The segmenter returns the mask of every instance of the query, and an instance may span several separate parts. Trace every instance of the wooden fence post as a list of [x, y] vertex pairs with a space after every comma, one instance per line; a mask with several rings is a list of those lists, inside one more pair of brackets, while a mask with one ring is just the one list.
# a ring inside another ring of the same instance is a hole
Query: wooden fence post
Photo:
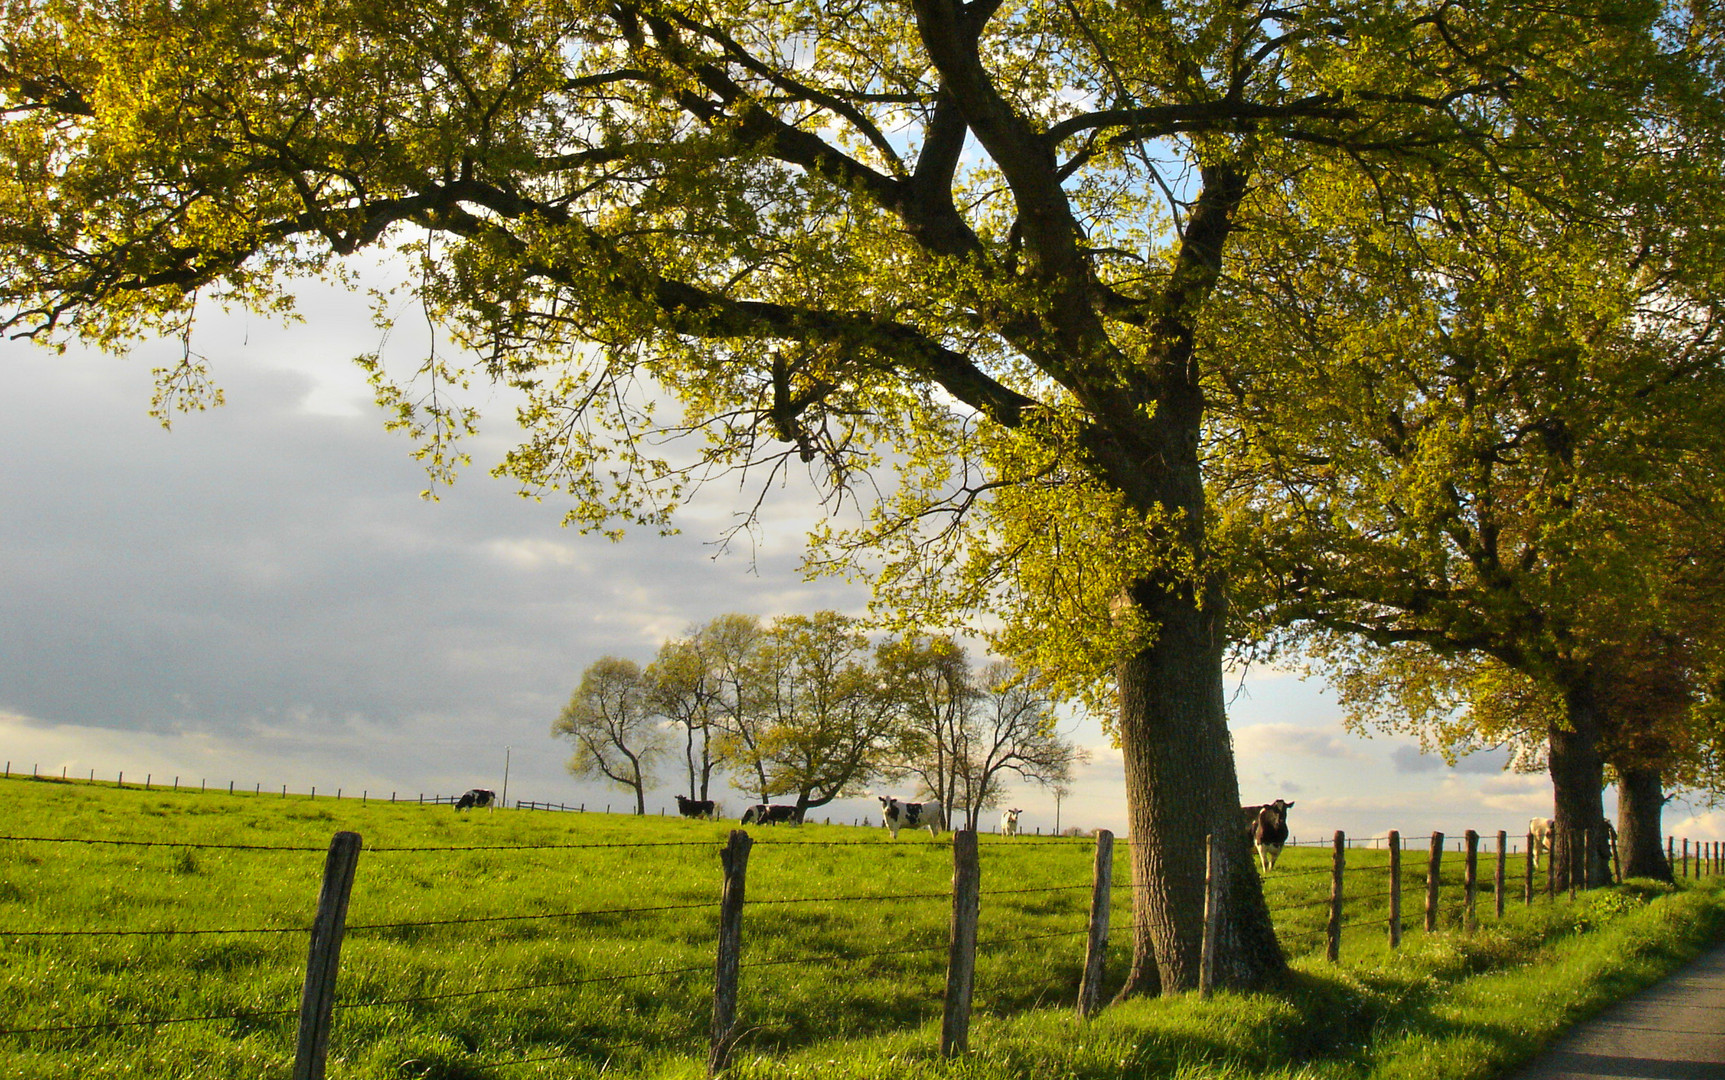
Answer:
[[953, 879], [953, 905], [947, 977], [940, 1048], [942, 1057], [952, 1057], [968, 1050], [968, 1028], [974, 979], [975, 953], [979, 908], [980, 874], [975, 830], [967, 829], [953, 833], [954, 874]]
[[1690, 876], [1690, 842], [1688, 838], [1684, 838], [1682, 844], [1682, 855], [1683, 877], [1687, 880]]
[[1471, 933], [1477, 928], [1476, 911], [1477, 889], [1477, 859], [1479, 835], [1476, 830], [1469, 829], [1465, 831], [1464, 890], [1464, 902], [1463, 923], [1465, 932]]
[[1110, 917], [1113, 833], [1104, 829], [1097, 832], [1093, 874], [1093, 885], [1085, 961], [1077, 1005], [1078, 1016], [1088, 1018], [1099, 1009]]
[[752, 840], [744, 830], [733, 830], [720, 854], [724, 877], [721, 896], [713, 1014], [710, 1035], [708, 1076], [716, 1075], [726, 1068], [730, 1051], [735, 1041], [741, 942], [741, 928], [745, 894], [747, 862]]
[[359, 833], [337, 831], [329, 847], [309, 948], [306, 975], [302, 992], [293, 1080], [323, 1080], [341, 947], [345, 931], [345, 918], [362, 843]]
[[1437, 926], [1442, 850], [1444, 834], [1440, 832], [1432, 832], [1428, 857], [1428, 868], [1425, 904], [1425, 929], [1427, 933], [1435, 932]]
[[1388, 929], [1390, 949], [1398, 948], [1401, 942], [1402, 928], [1401, 895], [1401, 838], [1398, 830], [1391, 830], [1388, 834], [1389, 860]]
[[1570, 829], [1565, 832], [1564, 844], [1565, 858], [1565, 876], [1571, 901], [1575, 898], [1577, 887], [1576, 858], [1574, 829]]
[[1338, 962], [1342, 919], [1343, 888], [1346, 842], [1344, 832], [1338, 829], [1333, 836], [1332, 885], [1326, 933], [1326, 957], [1332, 963]]
[[1546, 901], [1556, 901], [1558, 897], [1558, 831], [1554, 825], [1550, 837], [1546, 837]]
[[1507, 832], [1499, 829], [1497, 836], [1496, 860], [1494, 881], [1495, 911], [1496, 918], [1501, 922], [1505, 913], [1506, 860], [1507, 856]]
[[1201, 996], [1207, 997], [1213, 994], [1215, 978], [1215, 963], [1219, 929], [1219, 900], [1217, 895], [1219, 862], [1217, 841], [1214, 834], [1207, 834], [1205, 840], [1205, 863], [1204, 920], [1201, 942], [1199, 977], [1199, 989]]

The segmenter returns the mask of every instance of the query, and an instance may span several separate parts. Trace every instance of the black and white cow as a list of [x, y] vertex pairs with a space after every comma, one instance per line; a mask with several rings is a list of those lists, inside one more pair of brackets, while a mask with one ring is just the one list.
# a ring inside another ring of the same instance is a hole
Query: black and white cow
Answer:
[[686, 818], [705, 818], [712, 819], [715, 814], [715, 803], [711, 800], [695, 800], [677, 793], [675, 797], [678, 806], [680, 815]]
[[878, 796], [881, 806], [884, 823], [890, 830], [895, 841], [900, 828], [928, 828], [932, 836], [938, 836], [939, 831], [945, 827], [945, 818], [942, 806], [938, 801], [916, 803], [904, 802], [889, 796]]
[[1001, 817], [1000, 830], [1004, 836], [1016, 836], [1020, 835], [1019, 817], [1023, 810], [1016, 808], [1004, 810]]
[[1293, 806], [1294, 802], [1277, 799], [1273, 803], [1243, 807], [1242, 811], [1248, 833], [1257, 852], [1262, 870], [1266, 872], [1273, 868], [1288, 838], [1287, 810]]
[[774, 824], [787, 822], [795, 824], [801, 824], [802, 819], [795, 805], [779, 804], [757, 804], [746, 810], [741, 820], [741, 824]]
[[475, 788], [467, 791], [454, 803], [457, 811], [473, 808], [483, 808], [492, 806], [495, 799], [495, 792], [491, 790]]

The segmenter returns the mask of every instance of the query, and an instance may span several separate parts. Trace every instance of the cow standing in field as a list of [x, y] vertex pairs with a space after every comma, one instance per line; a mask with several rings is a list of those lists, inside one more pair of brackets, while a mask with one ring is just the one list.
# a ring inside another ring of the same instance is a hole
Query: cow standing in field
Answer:
[[1553, 819], [1546, 817], [1536, 817], [1529, 820], [1530, 849], [1533, 855], [1535, 868], [1539, 868], [1541, 855], [1549, 856], [1555, 826]]
[[1016, 836], [1020, 835], [1019, 817], [1021, 813], [1021, 809], [1014, 808], [1003, 811], [1001, 821], [1001, 833], [1006, 836]]
[[454, 803], [457, 811], [473, 808], [483, 808], [492, 806], [495, 799], [495, 792], [491, 790], [474, 788], [467, 791]]
[[1273, 867], [1288, 839], [1287, 810], [1293, 806], [1294, 802], [1277, 799], [1273, 803], [1242, 807], [1247, 830], [1258, 856], [1262, 870], [1267, 873]]
[[741, 820], [741, 824], [775, 824], [787, 822], [794, 824], [802, 824], [802, 816], [795, 805], [779, 804], [758, 804], [746, 810]]
[[675, 797], [680, 815], [686, 818], [702, 818], [713, 819], [716, 811], [714, 800], [694, 800], [678, 793]]
[[895, 841], [900, 828], [928, 828], [932, 837], [937, 835], [945, 825], [944, 811], [940, 803], [936, 801], [917, 803], [902, 802], [894, 797], [878, 796], [882, 809], [884, 823], [890, 830]]

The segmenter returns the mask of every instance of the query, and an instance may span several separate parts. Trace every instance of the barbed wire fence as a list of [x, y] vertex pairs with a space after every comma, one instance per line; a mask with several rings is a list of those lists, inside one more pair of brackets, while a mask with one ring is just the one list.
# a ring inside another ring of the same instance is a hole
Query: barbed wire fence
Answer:
[[[732, 832], [721, 854], [723, 884], [720, 900], [520, 914], [349, 923], [345, 917], [362, 845], [358, 833], [338, 832], [327, 848], [289, 844], [211, 844], [108, 838], [0, 836], [4, 842], [302, 854], [326, 852], [317, 916], [311, 925], [208, 928], [0, 929], [0, 938], [171, 937], [198, 935], [307, 935], [309, 953], [299, 1009], [263, 1009], [0, 1029], [0, 1037], [18, 1037], [210, 1022], [298, 1018], [294, 1080], [321, 1079], [335, 1015], [339, 1012], [714, 972], [715, 1019], [705, 1039], [694, 1033], [616, 1043], [611, 1051], [643, 1046], [696, 1046], [705, 1040], [710, 1072], [722, 1072], [737, 1041], [738, 976], [741, 971], [796, 965], [829, 965], [947, 950], [948, 969], [940, 1052], [950, 1056], [966, 1049], [976, 952], [1066, 937], [1087, 938], [1076, 1010], [1085, 1017], [1097, 1011], [1107, 941], [1120, 932], [1142, 930], [1136, 923], [1112, 923], [1110, 897], [1133, 886], [1112, 881], [1112, 834], [1103, 829], [1096, 834], [1093, 879], [1089, 884], [982, 890], [975, 831], [954, 833], [954, 882], [951, 891], [745, 898], [747, 857], [751, 847], [846, 847], [883, 841], [827, 840], [755, 840], [739, 829]], [[721, 923], [718, 965], [651, 966], [639, 970], [372, 999], [340, 1000], [334, 991], [345, 934], [424, 928], [634, 915], [717, 908]], [[1330, 894], [1276, 905], [1284, 943], [1323, 940], [1328, 960], [1339, 961], [1343, 928], [1378, 926], [1392, 949], [1401, 943], [1404, 892], [1423, 887], [1425, 932], [1439, 931], [1442, 898], [1459, 884], [1447, 879], [1445, 834], [1433, 832], [1425, 847], [1427, 867], [1423, 883], [1402, 869], [1403, 842], [1398, 831], [1366, 839], [1384, 844], [1389, 856], [1385, 865], [1354, 868], [1383, 886], [1363, 892], [1347, 892], [1349, 839], [1339, 830], [1331, 839], [1332, 865], [1269, 871], [1269, 879], [1285, 884], [1328, 872]], [[743, 959], [740, 929], [744, 906], [831, 905], [950, 899], [953, 915], [947, 943], [757, 960]], [[1084, 928], [979, 940], [980, 898], [1082, 892], [1092, 893]], [[457, 845], [383, 845], [368, 850], [377, 853], [684, 848], [714, 846], [711, 840], [690, 841]], [[1471, 933], [1478, 921], [1480, 835], [1470, 830], [1461, 839], [1460, 907], [1448, 921]], [[1718, 842], [1698, 842], [1668, 838], [1667, 854], [1683, 878], [1721, 873], [1725, 852]], [[1542, 889], [1531, 836], [1522, 858], [1522, 903], [1560, 895], [1547, 857]], [[1498, 832], [1489, 887], [1498, 919], [1504, 917], [1511, 881], [1507, 833]], [[1212, 940], [1208, 918], [1201, 990], [1208, 992]], [[1378, 918], [1348, 907], [1386, 899], [1387, 915]], [[1326, 915], [1323, 927], [1299, 927], [1300, 914], [1321, 908]], [[724, 926], [726, 904], [734, 906], [737, 932], [727, 946]], [[495, 1067], [558, 1059], [562, 1054], [486, 1062]], [[1214, 897], [1219, 879], [1210, 875], [1205, 895]], [[1218, 843], [1211, 837], [1209, 847], [1214, 864]]]

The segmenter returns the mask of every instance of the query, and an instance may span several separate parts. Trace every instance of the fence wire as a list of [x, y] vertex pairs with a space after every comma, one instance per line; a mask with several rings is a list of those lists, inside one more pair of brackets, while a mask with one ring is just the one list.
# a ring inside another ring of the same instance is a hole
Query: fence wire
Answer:
[[[711, 972], [711, 963], [360, 1001], [336, 1001], [337, 1009], [370, 1008]], [[527, 914], [348, 924], [348, 932], [655, 913], [717, 907], [716, 901]], [[200, 1022], [253, 1021], [293, 1016], [298, 1010], [245, 1010], [235, 1012], [0, 1029], [0, 1036], [119, 1030]], [[369, 853], [416, 853], [678, 848], [719, 846], [718, 839], [673, 842], [461, 845], [453, 846], [385, 845], [364, 849]], [[38, 930], [0, 930], [0, 938], [24, 938], [125, 936], [270, 935], [310, 933], [308, 925], [283, 927]], [[21, 843], [76, 844], [184, 850], [323, 853], [326, 846], [171, 842], [112, 838], [8, 836], [0, 840]], [[931, 945], [742, 962], [741, 969], [858, 962], [874, 958], [941, 952], [951, 947], [946, 942]], [[949, 899], [950, 891], [749, 899], [750, 906]], [[1085, 928], [976, 942], [980, 950], [1089, 934]], [[848, 847], [891, 844], [885, 838], [841, 841], [754, 840], [760, 846]], [[1088, 891], [1090, 884], [981, 891], [983, 897]], [[1017, 837], [1012, 844], [989, 845], [996, 854], [1025, 843], [1086, 843], [1091, 837]], [[1399, 892], [1420, 897], [1428, 886], [1417, 864], [1400, 885]], [[1296, 870], [1271, 871], [1265, 882], [1334, 872], [1328, 865]], [[1329, 927], [1297, 931], [1277, 930], [1282, 941], [1301, 942], [1328, 935]], [[1329, 896], [1273, 907], [1273, 914], [1331, 906]], [[1381, 927], [1388, 916], [1356, 916], [1340, 920], [1340, 928]], [[568, 1053], [485, 1063], [488, 1069], [568, 1058]], [[1392, 887], [1344, 896], [1344, 902], [1379, 900], [1398, 890]], [[1439, 879], [1446, 891], [1466, 887], [1458, 866], [1453, 881], [1447, 874]], [[683, 1039], [612, 1044], [608, 1049], [698, 1041]], [[1107, 936], [1144, 929], [1138, 922], [1111, 925]], [[1353, 867], [1351, 874], [1387, 874], [1388, 866]], [[1480, 893], [1495, 896], [1493, 874], [1479, 884]], [[1506, 893], [1521, 893], [1523, 883], [1505, 876]], [[936, 853], [949, 850], [942, 844], [909, 845]], [[1113, 881], [1110, 890], [1132, 890], [1133, 882]], [[1309, 841], [1304, 847], [1329, 846], [1333, 841]], [[1697, 857], [1697, 877], [1704, 861]]]
[[249, 1010], [245, 1012], [174, 1017], [124, 1021], [110, 1021], [68, 1025], [52, 1025], [30, 1028], [0, 1029], [0, 1036], [97, 1030], [163, 1026], [172, 1024], [234, 1020], [252, 1020], [263, 1018], [298, 1015], [298, 1009], [278, 1010]]

